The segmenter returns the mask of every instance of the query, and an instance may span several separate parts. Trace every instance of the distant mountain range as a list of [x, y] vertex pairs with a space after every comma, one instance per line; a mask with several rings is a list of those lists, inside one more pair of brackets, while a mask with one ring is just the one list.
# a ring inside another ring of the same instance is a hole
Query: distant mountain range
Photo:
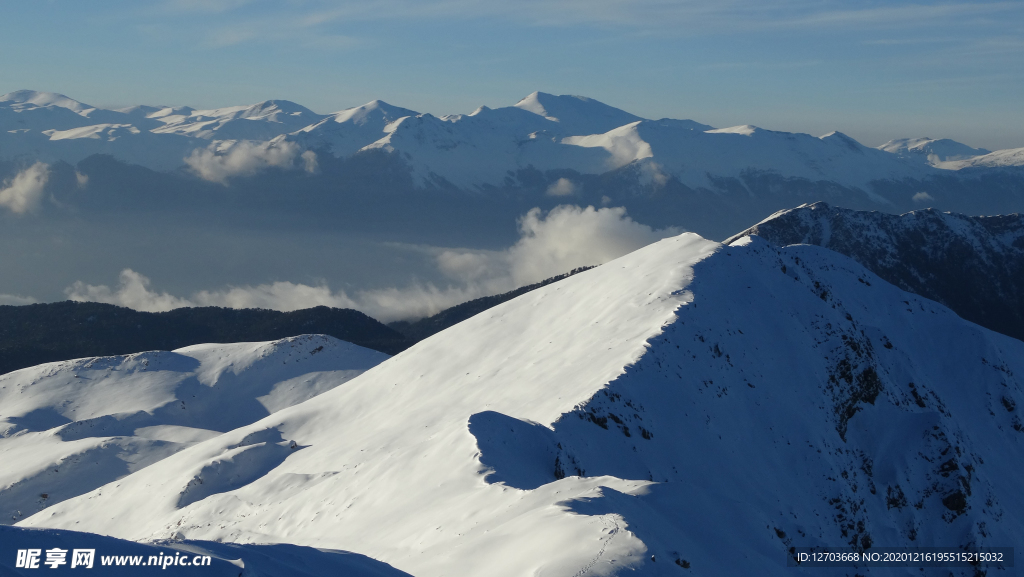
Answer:
[[[12, 174], [32, 162], [79, 164], [78, 173], [101, 189], [123, 185], [130, 168], [86, 160], [99, 153], [156, 171], [247, 189], [263, 199], [266, 184], [253, 181], [267, 171], [281, 173], [270, 180], [314, 199], [322, 188], [352, 187], [410, 198], [413, 190], [461, 191], [464, 205], [483, 192], [491, 209], [512, 197], [531, 202], [628, 206], [630, 213], [654, 226], [681, 225], [713, 238], [722, 238], [748, 221], [801, 202], [823, 200], [854, 208], [898, 212], [928, 205], [968, 213], [1012, 212], [1024, 202], [1024, 148], [991, 152], [948, 140], [902, 139], [872, 149], [837, 131], [819, 137], [743, 126], [717, 128], [691, 120], [645, 119], [585, 97], [533, 93], [512, 106], [437, 117], [377, 101], [333, 114], [318, 114], [292, 102], [278, 100], [210, 110], [146, 106], [107, 111], [58, 94], [20, 90], [0, 97], [0, 164], [0, 173]], [[185, 180], [155, 185], [175, 191], [165, 202], [193, 204], [197, 184]], [[83, 201], [66, 192], [54, 198], [72, 206]], [[386, 161], [372, 156], [384, 152]]]
[[243, 141], [259, 142], [267, 148], [256, 152], [270, 166], [283, 167], [305, 149], [345, 158], [362, 150], [387, 150], [407, 160], [418, 183], [442, 183], [469, 190], [502, 186], [522, 170], [569, 170], [584, 174], [601, 174], [632, 165], [648, 183], [673, 178], [690, 188], [713, 187], [715, 179], [740, 177], [744, 171], [771, 171], [788, 178], [833, 182], [850, 187], [866, 187], [873, 180], [897, 180], [938, 174], [937, 169], [956, 170], [965, 166], [1018, 165], [1024, 163], [1018, 151], [998, 151], [1000, 161], [978, 159], [991, 153], [948, 140], [902, 139], [871, 149], [836, 131], [816, 139], [810, 135], [769, 131], [752, 126], [716, 128], [690, 120], [645, 119], [585, 97], [533, 93], [511, 107], [492, 109], [483, 106], [470, 114], [436, 117], [377, 101], [333, 114], [321, 115], [292, 102], [279, 100], [210, 110], [148, 106], [111, 110], [94, 107], [61, 95], [23, 90], [0, 96], [0, 155], [8, 160], [24, 156], [57, 159], [74, 164], [94, 153], [108, 153], [121, 160], [159, 170], [172, 170], [199, 163], [192, 153], [227, 156]]

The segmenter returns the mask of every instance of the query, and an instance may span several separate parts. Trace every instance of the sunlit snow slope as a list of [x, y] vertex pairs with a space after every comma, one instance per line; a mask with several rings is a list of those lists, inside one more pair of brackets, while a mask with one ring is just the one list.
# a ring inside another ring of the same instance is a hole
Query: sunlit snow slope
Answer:
[[0, 376], [0, 476], [0, 524], [11, 524], [48, 506], [86, 492], [145, 467], [189, 446], [245, 425], [339, 385], [388, 358], [384, 354], [321, 335], [306, 335], [271, 342], [197, 345], [170, 352], [155, 351], [125, 356], [89, 358], [41, 365]]
[[[1019, 490], [1024, 439], [1019, 407], [1024, 407], [1024, 343], [967, 323], [942, 306], [890, 286], [846, 257], [815, 246], [774, 247], [755, 237], [727, 247], [685, 233], [515, 299], [435, 335], [340, 387], [224, 435], [199, 443], [130, 476], [40, 512], [19, 525], [83, 530], [132, 539], [177, 537], [235, 542], [279, 542], [356, 551], [414, 575], [571, 576], [620, 574], [701, 575], [818, 575], [820, 570], [785, 567], [790, 546], [1011, 546], [1024, 538], [1024, 497]], [[861, 574], [939, 575], [910, 568]]]

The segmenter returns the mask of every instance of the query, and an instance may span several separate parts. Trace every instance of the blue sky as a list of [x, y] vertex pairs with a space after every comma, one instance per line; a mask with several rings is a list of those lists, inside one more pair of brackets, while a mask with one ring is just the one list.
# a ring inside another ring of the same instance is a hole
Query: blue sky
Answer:
[[166, 0], [151, 2], [104, 0], [0, 0], [0, 93], [23, 88], [60, 92], [95, 105], [166, 104], [214, 107], [278, 98], [293, 100], [318, 112], [341, 110], [376, 98], [433, 115], [470, 111], [481, 105], [507, 106], [533, 91], [586, 95], [646, 117], [690, 118], [717, 126], [755, 124], [766, 128], [821, 134], [838, 129], [873, 147], [893, 137], [945, 137], [992, 149], [1024, 146], [1024, 2], [938, 2], [795, 0], [628, 0]]

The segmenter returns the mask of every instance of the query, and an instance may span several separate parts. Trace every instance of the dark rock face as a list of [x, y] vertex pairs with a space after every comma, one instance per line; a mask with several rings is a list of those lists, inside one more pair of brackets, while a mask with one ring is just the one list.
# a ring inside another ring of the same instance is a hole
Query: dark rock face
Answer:
[[779, 212], [758, 224], [726, 240], [726, 245], [746, 235], [757, 235], [777, 245], [810, 244], [821, 246], [849, 256], [885, 280], [903, 289], [944, 304], [962, 317], [992, 330], [1024, 340], [1024, 215], [969, 216], [926, 209], [899, 215], [843, 209], [819, 202]]

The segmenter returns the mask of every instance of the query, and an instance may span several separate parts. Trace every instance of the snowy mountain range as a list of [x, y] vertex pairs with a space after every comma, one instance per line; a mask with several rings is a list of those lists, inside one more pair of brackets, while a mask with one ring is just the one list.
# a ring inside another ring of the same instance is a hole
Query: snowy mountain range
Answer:
[[[965, 321], [944, 306], [894, 287], [846, 256], [812, 245], [777, 247], [754, 235], [725, 246], [687, 232], [521, 296], [447, 329], [355, 377], [318, 371], [320, 394], [304, 402], [295, 394], [249, 424], [205, 437], [103, 486], [79, 482], [73, 496], [20, 520], [17, 527], [68, 529], [133, 540], [175, 539], [242, 544], [275, 543], [356, 552], [413, 575], [674, 575], [678, 574], [759, 575], [819, 574], [817, 568], [787, 567], [791, 547], [1011, 546], [1024, 538], [1024, 500], [1018, 486], [1024, 454], [1024, 429], [1017, 409], [1024, 401], [1024, 343]], [[142, 359], [87, 361], [20, 371], [5, 378], [3, 393], [77, 421], [78, 403], [58, 404], [54, 392], [77, 376], [101, 378], [109, 368]], [[8, 435], [4, 442], [36, 454], [30, 447], [62, 447], [61, 431], [72, 427], [84, 443], [118, 442], [103, 431], [61, 421]], [[190, 402], [169, 392], [204, 389], [172, 385], [185, 370], [199, 375], [228, 363], [232, 353], [203, 348], [209, 359], [169, 374], [156, 407]], [[309, 369], [291, 366], [280, 343], [266, 365], [277, 367], [258, 382], [299, 382]], [[34, 493], [46, 492], [51, 475], [27, 475], [27, 466], [18, 473]], [[277, 388], [262, 385], [238, 395], [250, 405]], [[939, 575], [909, 567], [870, 574]], [[299, 345], [291, 358], [311, 363], [309, 345]], [[159, 422], [219, 430], [207, 424]], [[975, 574], [969, 567], [940, 573]]]
[[[533, 93], [511, 107], [492, 109], [483, 106], [470, 114], [436, 117], [376, 101], [325, 116], [288, 101], [272, 100], [251, 105], [205, 110], [184, 107], [138, 106], [115, 110], [100, 109], [58, 94], [22, 90], [0, 96], [0, 159], [62, 160], [74, 165], [92, 154], [110, 154], [119, 160], [166, 172], [188, 166], [203, 178], [221, 181], [231, 176], [249, 173], [243, 160], [263, 166], [312, 169], [313, 164], [298, 160], [304, 151], [346, 157], [361, 151], [381, 149], [407, 160], [419, 184], [444, 184], [468, 190], [502, 186], [522, 170], [569, 170], [582, 174], [601, 174], [629, 167], [642, 173], [644, 181], [657, 183], [673, 177], [689, 188], [714, 187], [714, 179], [735, 178], [747, 171], [771, 171], [784, 177], [829, 182], [866, 189], [872, 180], [916, 179], [969, 166], [1021, 166], [1021, 150], [999, 151], [987, 160], [988, 152], [948, 140], [902, 139], [871, 149], [836, 131], [818, 138], [803, 134], [768, 131], [750, 125], [716, 129], [691, 120], [647, 120], [589, 98]], [[209, 169], [210, 165], [226, 165], [224, 175]]]
[[[273, 342], [191, 346], [171, 352], [149, 352], [117, 357], [100, 357], [45, 364], [0, 376], [0, 459], [6, 464], [0, 473], [0, 514], [4, 524], [14, 523], [52, 505], [97, 488], [191, 446], [308, 399], [345, 382], [387, 359], [387, 355], [324, 336], [301, 336]], [[272, 445], [273, 449], [286, 456], [291, 449]]]
[[849, 256], [888, 282], [908, 291], [946, 305], [962, 317], [996, 331], [1024, 340], [1024, 216], [1019, 214], [975, 217], [924, 209], [901, 215], [848, 210], [818, 202], [779, 212], [724, 242], [728, 244], [753, 234], [780, 246], [799, 244], [818, 245]]

